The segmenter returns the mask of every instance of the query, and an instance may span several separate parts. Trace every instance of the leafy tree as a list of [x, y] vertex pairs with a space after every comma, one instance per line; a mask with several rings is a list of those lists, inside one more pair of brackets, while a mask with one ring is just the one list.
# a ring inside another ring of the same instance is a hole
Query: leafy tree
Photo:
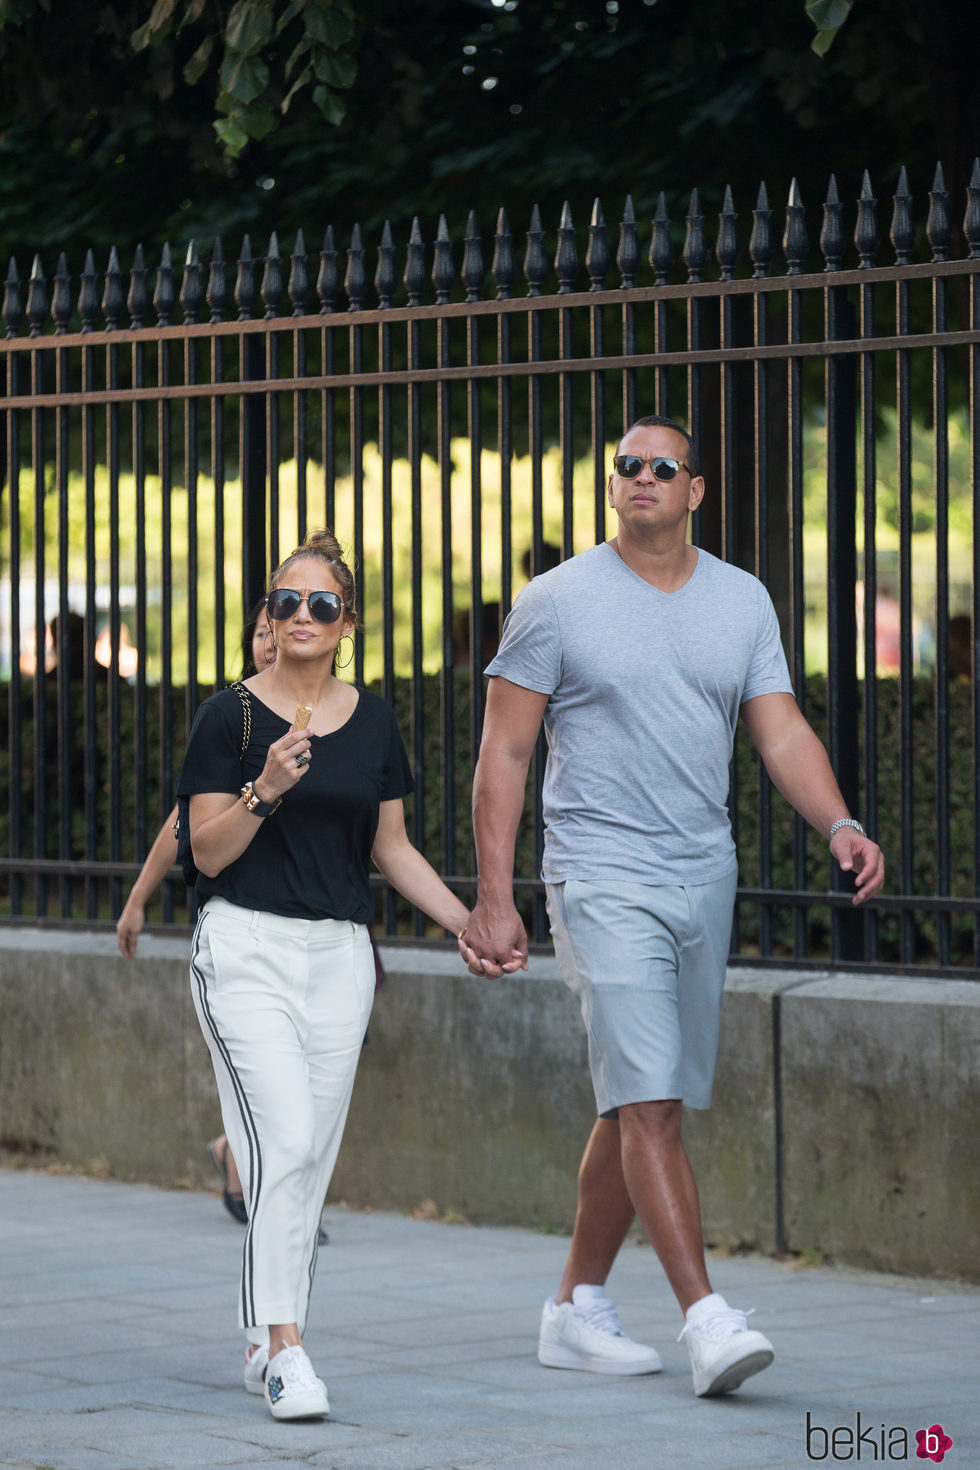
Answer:
[[[744, 220], [763, 177], [777, 209], [793, 176], [811, 208], [821, 202], [832, 170], [845, 200], [856, 197], [865, 166], [880, 197], [888, 198], [903, 162], [920, 202], [941, 157], [957, 211], [980, 138], [980, 98], [972, 72], [980, 38], [980, 9], [949, 0], [860, 0], [823, 59], [809, 48], [814, 29], [803, 5], [760, 7], [749, 0], [702, 0], [694, 20], [684, 0], [420, 0], [410, 8], [387, 0], [238, 0], [225, 15], [208, 0], [120, 0], [95, 8], [70, 0], [51, 10], [40, 0], [5, 0], [0, 15], [0, 250], [24, 257], [40, 248], [49, 273], [53, 248], [67, 248], [72, 271], [89, 244], [104, 259], [112, 242], [126, 250], [142, 239], [152, 258], [165, 237], [175, 246], [221, 234], [234, 250], [241, 233], [252, 230], [258, 252], [272, 227], [285, 239], [301, 225], [311, 243], [328, 221], [337, 225], [342, 246], [355, 219], [372, 246], [386, 217], [401, 244], [415, 214], [430, 241], [441, 211], [457, 239], [470, 207], [487, 235], [502, 203], [519, 235], [536, 201], [552, 229], [566, 197], [581, 228], [597, 193], [612, 221], [630, 192], [640, 218], [652, 212], [662, 189], [676, 219], [696, 183], [709, 216], [729, 182]], [[819, 39], [839, 25], [847, 0], [810, 0]]]

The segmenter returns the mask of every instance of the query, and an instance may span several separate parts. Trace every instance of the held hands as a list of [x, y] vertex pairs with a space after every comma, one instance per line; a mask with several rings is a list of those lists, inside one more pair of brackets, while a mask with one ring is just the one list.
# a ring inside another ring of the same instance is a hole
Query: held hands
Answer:
[[527, 957], [528, 943], [525, 928], [512, 902], [493, 907], [483, 899], [479, 899], [458, 941], [461, 955], [470, 973], [481, 978], [497, 978], [528, 967]]
[[830, 842], [830, 851], [844, 872], [854, 872], [857, 891], [851, 902], [856, 906], [864, 903], [881, 891], [885, 877], [885, 860], [881, 849], [867, 836], [859, 833], [854, 827], [840, 827]]

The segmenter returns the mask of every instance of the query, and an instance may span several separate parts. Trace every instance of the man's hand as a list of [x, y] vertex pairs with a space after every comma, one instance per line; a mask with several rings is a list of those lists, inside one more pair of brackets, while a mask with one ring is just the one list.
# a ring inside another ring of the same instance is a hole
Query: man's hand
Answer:
[[854, 872], [857, 890], [852, 901], [854, 905], [861, 905], [881, 891], [885, 877], [885, 864], [883, 852], [868, 836], [860, 834], [854, 827], [840, 827], [830, 842], [830, 851], [844, 872]]
[[497, 978], [527, 967], [528, 942], [523, 922], [512, 902], [491, 906], [484, 898], [479, 897], [459, 943], [460, 952], [471, 974], [487, 978]]

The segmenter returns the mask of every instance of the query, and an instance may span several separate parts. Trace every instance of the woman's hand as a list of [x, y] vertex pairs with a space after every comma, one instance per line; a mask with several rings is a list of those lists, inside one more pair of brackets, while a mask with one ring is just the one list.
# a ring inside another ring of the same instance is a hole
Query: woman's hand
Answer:
[[300, 781], [307, 771], [312, 759], [310, 740], [306, 731], [292, 729], [269, 746], [265, 765], [260, 775], [252, 784], [252, 788], [262, 800], [271, 803], [285, 794]]

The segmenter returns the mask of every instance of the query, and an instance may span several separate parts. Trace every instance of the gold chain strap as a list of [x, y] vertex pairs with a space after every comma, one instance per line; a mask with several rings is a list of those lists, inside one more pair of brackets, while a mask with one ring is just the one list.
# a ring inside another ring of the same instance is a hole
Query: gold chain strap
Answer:
[[238, 694], [243, 707], [243, 735], [240, 762], [243, 762], [249, 746], [251, 737], [251, 707], [249, 694], [243, 683], [239, 681], [233, 686]]

